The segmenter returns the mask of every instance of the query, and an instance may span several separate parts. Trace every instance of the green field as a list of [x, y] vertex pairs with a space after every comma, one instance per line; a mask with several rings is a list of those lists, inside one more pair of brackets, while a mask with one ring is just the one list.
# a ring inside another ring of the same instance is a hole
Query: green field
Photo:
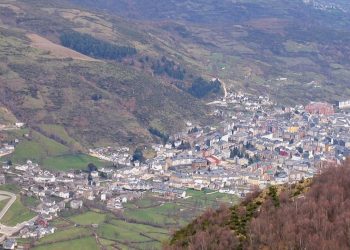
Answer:
[[22, 196], [21, 201], [25, 207], [30, 207], [35, 208], [38, 204], [39, 206], [40, 202], [39, 199], [38, 199], [34, 197]]
[[[81, 246], [78, 249], [95, 249], [96, 242], [92, 243], [92, 237], [87, 237], [96, 233], [98, 239], [101, 245], [108, 249], [115, 247], [119, 249], [160, 249], [162, 245], [169, 237], [171, 230], [175, 229], [187, 224], [208, 207], [218, 207], [220, 203], [238, 202], [238, 198], [236, 196], [209, 191], [202, 191], [188, 190], [186, 195], [191, 197], [184, 199], [176, 199], [172, 201], [168, 201], [156, 196], [152, 193], [145, 193], [142, 199], [136, 200], [125, 204], [125, 209], [123, 214], [125, 219], [118, 218], [111, 214], [97, 211], [89, 211], [76, 215], [72, 215], [68, 213], [61, 215], [65, 217], [55, 219], [52, 224], [58, 228], [55, 234], [43, 238], [38, 241], [35, 249], [57, 249], [66, 248], [67, 241], [73, 244], [66, 249], [75, 249], [79, 237]], [[92, 224], [97, 224], [97, 227], [93, 227]], [[88, 246], [85, 244], [93, 244]]]
[[48, 168], [49, 169], [60, 171], [65, 171], [73, 169], [86, 169], [87, 165], [90, 163], [92, 163], [99, 167], [104, 166], [108, 163], [91, 156], [83, 154], [75, 154], [77, 155], [68, 154], [66, 155], [63, 155], [48, 157], [44, 159], [42, 163], [44, 167]]
[[15, 151], [9, 158], [15, 163], [23, 163], [29, 160], [40, 163], [47, 157], [57, 155], [61, 155], [67, 153], [69, 149], [65, 146], [37, 132], [32, 131], [28, 139], [24, 138], [20, 138], [20, 143], [16, 146]]
[[83, 225], [100, 224], [104, 222], [106, 218], [106, 215], [101, 213], [98, 213], [90, 211], [85, 213], [70, 217], [69, 219], [73, 222], [77, 224]]
[[10, 226], [14, 226], [19, 223], [32, 219], [35, 215], [35, 213], [31, 211], [22, 204], [18, 195], [17, 198], [10, 208], [1, 220], [1, 223]]
[[46, 135], [54, 136], [64, 141], [66, 144], [75, 146], [76, 147], [81, 147], [78, 142], [75, 141], [67, 132], [63, 126], [52, 124], [44, 124], [40, 126], [40, 127]]
[[49, 244], [55, 242], [66, 241], [69, 239], [74, 240], [74, 239], [86, 237], [91, 235], [91, 233], [88, 229], [80, 227], [74, 227], [62, 231], [58, 231], [51, 235], [49, 235], [39, 240], [36, 244], [38, 245], [42, 245]]
[[[28, 160], [32, 160], [33, 162], [37, 163], [46, 168], [57, 171], [64, 171], [74, 169], [85, 169], [90, 162], [98, 166], [104, 166], [108, 163], [91, 156], [81, 153], [77, 153], [75, 154], [71, 153], [71, 148], [60, 143], [34, 130], [22, 129], [9, 132], [9, 138], [12, 139], [19, 138], [20, 142], [16, 147], [14, 152], [10, 155], [0, 159], [5, 160], [10, 160], [15, 164], [19, 164], [24, 163]], [[64, 140], [68, 140], [75, 145], [73, 139], [69, 139], [68, 135], [62, 127], [51, 125], [43, 126], [51, 136], [53, 133], [55, 136], [61, 135]], [[24, 137], [24, 134], [29, 134], [29, 137]], [[54, 133], [55, 130], [57, 134]]]
[[131, 219], [134, 219], [141, 222], [148, 223], [154, 223], [158, 225], [178, 225], [181, 221], [180, 217], [176, 215], [179, 214], [179, 210], [181, 207], [180, 205], [172, 203], [168, 203], [166, 204], [162, 204], [158, 206], [150, 208], [139, 209], [137, 208], [130, 208], [125, 211], [125, 216]]
[[9, 200], [9, 198], [6, 198], [0, 201], [0, 211], [3, 209], [8, 202]]
[[6, 191], [17, 194], [18, 193], [20, 192], [20, 188], [17, 185], [13, 184], [3, 184], [5, 185], [0, 185], [0, 190], [5, 191]]
[[92, 237], [87, 237], [79, 239], [66, 241], [62, 241], [57, 243], [50, 244], [34, 247], [33, 250], [83, 250], [99, 250], [99, 248], [94, 238]]
[[[126, 217], [138, 221], [145, 223], [152, 223], [166, 227], [175, 226], [175, 227], [186, 224], [209, 207], [217, 208], [222, 203], [230, 204], [238, 202], [238, 197], [232, 195], [215, 192], [209, 190], [205, 191], [198, 191], [188, 189], [185, 194], [190, 198], [184, 199], [177, 199], [173, 201], [162, 203], [160, 203], [158, 198], [152, 197], [152, 195], [145, 195], [143, 199], [134, 201], [126, 204], [126, 209], [124, 213]], [[149, 204], [153, 204], [152, 208]]]

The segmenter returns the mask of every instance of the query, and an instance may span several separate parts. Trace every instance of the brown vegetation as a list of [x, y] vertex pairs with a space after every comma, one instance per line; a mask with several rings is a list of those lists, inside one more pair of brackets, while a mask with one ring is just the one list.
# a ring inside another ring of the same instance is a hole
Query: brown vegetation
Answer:
[[[256, 193], [250, 196], [238, 206], [231, 208], [222, 207], [217, 211], [209, 210], [186, 227], [175, 233], [167, 249], [312, 249], [350, 249], [350, 161], [340, 167], [332, 167], [319, 176], [315, 177], [311, 185], [305, 181], [293, 185], [270, 188], [267, 192]], [[263, 196], [265, 201], [260, 202]]]

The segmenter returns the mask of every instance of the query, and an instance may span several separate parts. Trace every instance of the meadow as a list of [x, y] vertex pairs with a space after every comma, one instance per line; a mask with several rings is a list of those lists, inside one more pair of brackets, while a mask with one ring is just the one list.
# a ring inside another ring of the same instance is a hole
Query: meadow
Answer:
[[35, 243], [35, 249], [58, 249], [64, 246], [65, 250], [73, 250], [82, 248], [75, 248], [79, 241], [83, 246], [90, 244], [86, 249], [95, 249], [95, 247], [100, 247], [106, 249], [160, 249], [170, 236], [172, 231], [185, 225], [201, 213], [208, 207], [218, 207], [222, 202], [231, 205], [239, 200], [236, 196], [214, 192], [210, 190], [203, 191], [187, 190], [188, 199], [176, 199], [171, 201], [158, 197], [151, 193], [145, 193], [141, 199], [132, 201], [125, 204], [125, 208], [122, 216], [98, 210], [90, 210], [77, 214], [66, 213], [60, 217], [55, 219], [52, 223], [58, 230], [52, 235], [43, 238]]
[[[1, 160], [11, 160], [13, 164], [21, 164], [30, 160], [41, 165], [42, 167], [56, 171], [79, 170], [85, 169], [89, 163], [92, 163], [99, 167], [106, 166], [108, 163], [86, 154], [82, 153], [76, 153], [72, 152], [71, 148], [57, 141], [52, 139], [37, 131], [28, 129], [23, 129], [19, 130], [8, 132], [10, 140], [18, 138], [20, 142], [16, 145], [15, 150], [12, 154], [1, 158]], [[57, 138], [63, 138], [72, 143], [76, 143], [66, 132], [61, 126], [44, 126], [45, 131], [50, 131], [50, 135], [61, 136]]]

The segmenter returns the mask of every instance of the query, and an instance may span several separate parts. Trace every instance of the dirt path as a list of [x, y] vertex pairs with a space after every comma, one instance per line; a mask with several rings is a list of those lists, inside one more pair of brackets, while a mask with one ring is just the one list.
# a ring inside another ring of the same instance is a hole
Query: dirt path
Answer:
[[54, 56], [60, 58], [71, 58], [79, 60], [90, 61], [100, 61], [98, 60], [82, 54], [73, 50], [52, 42], [49, 40], [43, 37], [33, 33], [32, 33], [25, 35], [32, 41], [31, 46], [35, 48], [43, 50], [48, 51]]
[[221, 81], [223, 80], [218, 79], [222, 84], [222, 85], [224, 92], [224, 98], [228, 97], [227, 96], [227, 90], [225, 82]]

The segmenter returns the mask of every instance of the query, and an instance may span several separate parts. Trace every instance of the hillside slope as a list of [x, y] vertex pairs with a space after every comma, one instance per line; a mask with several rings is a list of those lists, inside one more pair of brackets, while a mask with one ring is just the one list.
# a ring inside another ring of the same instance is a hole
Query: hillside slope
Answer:
[[29, 0], [4, 0], [0, 5], [0, 102], [32, 127], [56, 124], [64, 127], [70, 136], [87, 146], [115, 143], [124, 144], [135, 144], [149, 142], [152, 138], [148, 130], [151, 126], [166, 134], [179, 131], [187, 120], [208, 123], [208, 111], [204, 100], [222, 95], [222, 90], [216, 86], [211, 86], [208, 92], [201, 93], [203, 88], [191, 88], [195, 84], [200, 85], [216, 76], [222, 79], [228, 90], [244, 90], [255, 93], [267, 93], [280, 103], [306, 103], [319, 100], [332, 102], [348, 98], [350, 91], [348, 84], [350, 73], [350, 33], [348, 29], [350, 22], [349, 13], [335, 10], [320, 10], [301, 1], [274, 0], [244, 1], [183, 0], [179, 1], [111, 0], [106, 1], [74, 0]]
[[[229, 0], [216, 1], [212, 0], [171, 0], [167, 1], [157, 0], [128, 0], [88, 1], [73, 0], [74, 3], [87, 8], [124, 16], [132, 20], [137, 20], [143, 23], [150, 23], [157, 28], [157, 32], [164, 34], [161, 39], [167, 42], [172, 41], [168, 37], [178, 41], [177, 50], [189, 53], [200, 63], [198, 69], [203, 72], [218, 76], [226, 82], [230, 89], [243, 89], [258, 93], [264, 91], [280, 102], [299, 103], [306, 103], [311, 100], [325, 100], [332, 101], [349, 97], [348, 79], [350, 72], [350, 49], [349, 45], [350, 37], [348, 26], [350, 22], [350, 13], [330, 8], [315, 8], [306, 1], [298, 0], [291, 1], [285, 0], [237, 0], [233, 1]], [[322, 1], [331, 4], [338, 1]]]
[[[184, 126], [186, 120], [202, 121], [207, 118], [207, 109], [204, 102], [192, 96], [185, 90], [178, 88], [172, 83], [177, 80], [165, 75], [154, 75], [150, 69], [151, 65], [138, 63], [146, 56], [155, 61], [165, 53], [151, 55], [154, 50], [143, 49], [142, 46], [148, 46], [150, 38], [142, 31], [138, 32], [133, 26], [126, 27], [124, 21], [115, 20], [111, 17], [73, 9], [69, 2], [51, 1], [10, 1], [0, 5], [0, 103], [14, 113], [18, 119], [27, 123], [33, 128], [53, 124], [63, 126], [70, 136], [86, 146], [112, 144], [136, 144], [148, 142], [152, 139], [148, 129], [152, 127], [167, 133], [176, 132]], [[78, 34], [91, 34], [101, 47], [107, 45], [111, 48], [136, 47], [138, 53], [124, 58], [108, 59], [86, 55], [62, 46], [60, 39], [63, 34], [70, 34], [74, 31]]]
[[271, 187], [266, 191], [253, 193], [240, 204], [231, 208], [223, 207], [217, 211], [209, 210], [186, 227], [175, 233], [166, 249], [298, 249], [349, 249], [349, 229], [350, 221], [349, 217], [350, 191], [350, 161], [343, 166], [329, 169], [310, 182], [306, 181], [290, 186]]

